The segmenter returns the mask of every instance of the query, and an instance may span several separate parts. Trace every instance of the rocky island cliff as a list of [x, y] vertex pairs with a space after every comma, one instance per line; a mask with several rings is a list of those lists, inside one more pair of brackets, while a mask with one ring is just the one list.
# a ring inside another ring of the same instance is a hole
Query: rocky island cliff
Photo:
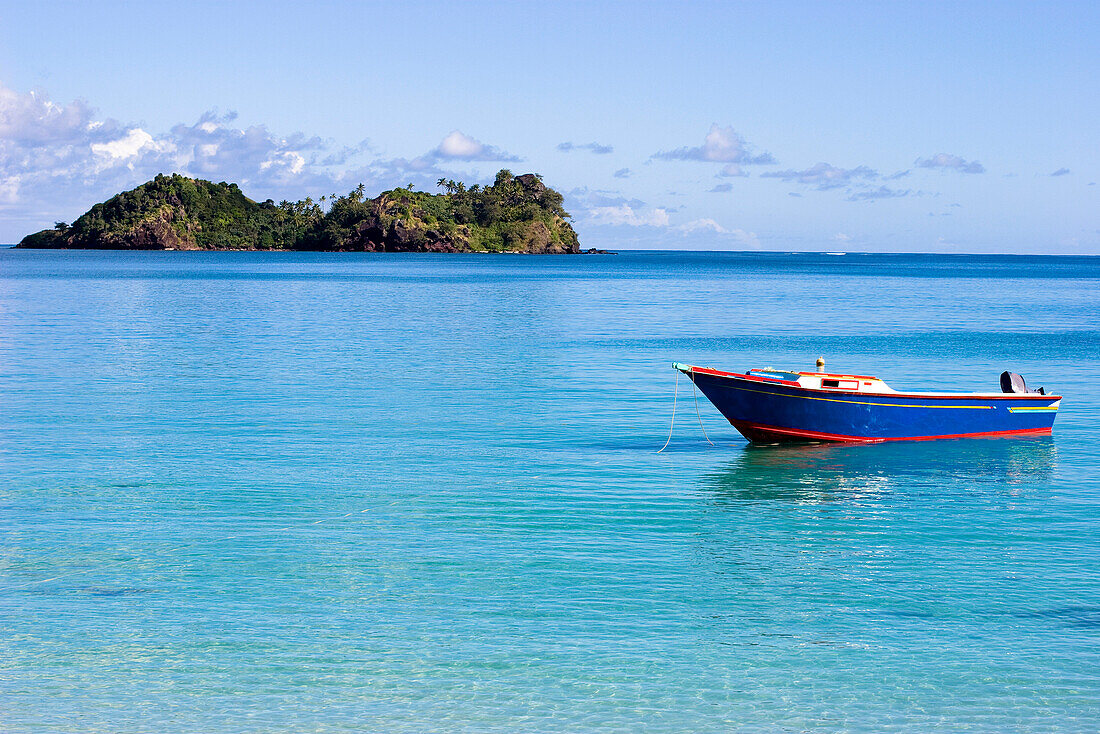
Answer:
[[366, 198], [362, 184], [347, 195], [316, 202], [309, 198], [296, 202], [256, 202], [246, 197], [236, 184], [164, 175], [96, 205], [69, 225], [59, 221], [56, 227], [27, 236], [18, 244], [19, 248], [230, 250], [286, 250], [408, 252], [510, 252], [540, 254], [577, 253], [581, 251], [560, 193], [544, 185], [537, 174], [514, 175], [502, 169], [491, 186], [468, 186], [452, 180], [439, 179], [440, 194], [412, 190], [412, 185], [383, 192], [375, 198]]

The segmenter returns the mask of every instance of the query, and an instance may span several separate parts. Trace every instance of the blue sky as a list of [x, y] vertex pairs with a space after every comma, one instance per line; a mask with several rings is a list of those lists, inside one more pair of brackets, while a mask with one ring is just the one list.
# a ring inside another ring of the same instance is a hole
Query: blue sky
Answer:
[[20, 3], [0, 2], [0, 242], [14, 242], [29, 231], [74, 218], [92, 204], [165, 170], [239, 183], [252, 198], [295, 198], [349, 190], [362, 180], [371, 192], [409, 182], [430, 190], [440, 175], [487, 181], [499, 167], [538, 172], [564, 194], [584, 246], [621, 248], [1100, 253], [1100, 4], [1094, 3], [363, 3]]

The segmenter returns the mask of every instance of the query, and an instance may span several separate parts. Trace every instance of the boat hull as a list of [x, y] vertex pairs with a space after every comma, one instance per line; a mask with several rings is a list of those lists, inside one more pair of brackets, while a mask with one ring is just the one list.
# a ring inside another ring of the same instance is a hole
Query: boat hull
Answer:
[[976, 395], [930, 395], [891, 393], [865, 393], [826, 391], [717, 371], [691, 367], [689, 375], [699, 389], [741, 434], [754, 443], [835, 442], [879, 442], [884, 441], [1050, 434], [1061, 397], [1034, 394]]

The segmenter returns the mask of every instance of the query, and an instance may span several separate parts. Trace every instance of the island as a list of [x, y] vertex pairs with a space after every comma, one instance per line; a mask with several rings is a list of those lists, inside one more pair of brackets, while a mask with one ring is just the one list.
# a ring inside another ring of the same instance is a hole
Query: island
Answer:
[[542, 183], [541, 176], [531, 173], [516, 176], [506, 169], [498, 172], [492, 185], [467, 185], [445, 178], [436, 182], [443, 192], [436, 194], [414, 190], [412, 184], [386, 191], [373, 198], [366, 198], [362, 184], [346, 195], [290, 202], [254, 201], [244, 195], [237, 184], [196, 179], [177, 174], [161, 176], [94, 206], [70, 225], [59, 221], [55, 227], [26, 236], [16, 247], [23, 248], [118, 249], [139, 250], [276, 250], [325, 251], [574, 254], [582, 252], [560, 193]]

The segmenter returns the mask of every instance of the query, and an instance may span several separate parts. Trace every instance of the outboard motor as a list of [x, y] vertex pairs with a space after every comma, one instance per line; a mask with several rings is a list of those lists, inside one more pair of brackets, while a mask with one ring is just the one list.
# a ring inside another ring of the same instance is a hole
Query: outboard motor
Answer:
[[1000, 385], [1003, 393], [1022, 393], [1045, 394], [1045, 390], [1041, 387], [1035, 391], [1028, 391], [1024, 378], [1019, 374], [1007, 371], [1003, 371], [1000, 376]]

